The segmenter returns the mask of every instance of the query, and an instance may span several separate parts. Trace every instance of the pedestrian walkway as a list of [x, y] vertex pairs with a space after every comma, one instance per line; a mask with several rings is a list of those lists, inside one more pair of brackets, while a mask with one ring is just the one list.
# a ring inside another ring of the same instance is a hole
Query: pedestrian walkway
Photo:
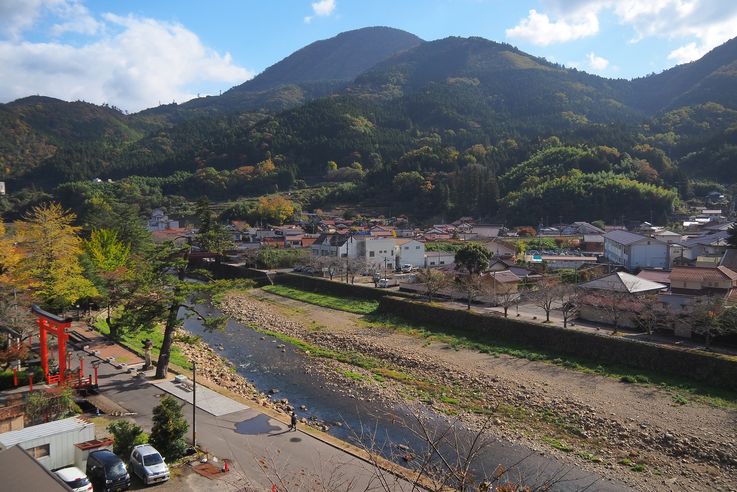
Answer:
[[[215, 416], [221, 416], [248, 409], [249, 407], [216, 392], [204, 386], [197, 384], [197, 399], [196, 404], [198, 408]], [[157, 387], [186, 402], [192, 405], [193, 395], [191, 381], [188, 381], [189, 384], [178, 383], [174, 379], [170, 380], [152, 383]]]

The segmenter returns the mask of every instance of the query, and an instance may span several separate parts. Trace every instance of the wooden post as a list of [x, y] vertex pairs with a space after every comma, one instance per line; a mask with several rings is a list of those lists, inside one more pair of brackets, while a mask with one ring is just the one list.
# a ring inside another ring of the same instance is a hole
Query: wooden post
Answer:
[[17, 387], [18, 385], [18, 379], [17, 372], [17, 368], [14, 367], [13, 370], [13, 381], [14, 387]]
[[29, 392], [32, 392], [33, 390], [33, 372], [29, 373]]

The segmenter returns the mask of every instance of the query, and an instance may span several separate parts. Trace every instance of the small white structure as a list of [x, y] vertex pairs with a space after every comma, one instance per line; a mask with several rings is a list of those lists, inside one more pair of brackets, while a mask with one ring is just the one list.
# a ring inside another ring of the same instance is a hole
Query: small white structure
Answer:
[[454, 264], [455, 258], [455, 252], [439, 251], [430, 251], [425, 254], [425, 267], [436, 267], [449, 265]]
[[4, 195], [6, 194], [6, 190], [5, 183], [4, 181], [0, 181], [0, 195]]
[[412, 239], [395, 239], [395, 249], [398, 265], [404, 265], [409, 264], [417, 268], [425, 267], [425, 244], [419, 241]]
[[5, 449], [18, 445], [24, 449], [42, 465], [47, 469], [52, 470], [75, 464], [77, 457], [75, 444], [90, 441], [95, 438], [95, 424], [78, 417], [73, 417], [56, 421], [24, 428], [20, 430], [0, 434], [0, 450]]
[[179, 228], [179, 222], [174, 220], [170, 220], [169, 218], [162, 209], [154, 209], [148, 222], [148, 230], [152, 232], [155, 231], [161, 231], [171, 229], [175, 229]]

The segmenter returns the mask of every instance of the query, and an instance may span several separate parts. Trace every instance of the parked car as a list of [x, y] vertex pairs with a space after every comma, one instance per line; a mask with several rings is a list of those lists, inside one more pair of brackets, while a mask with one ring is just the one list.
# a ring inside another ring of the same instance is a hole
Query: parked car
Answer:
[[86, 471], [87, 475], [93, 486], [95, 491], [115, 492], [119, 491], [126, 490], [130, 487], [131, 480], [127, 468], [121, 459], [109, 450], [99, 450], [90, 453], [87, 460]]
[[132, 470], [141, 480], [144, 484], [148, 485], [169, 480], [170, 476], [169, 469], [160, 453], [152, 446], [148, 444], [142, 444], [134, 447], [131, 453], [130, 462], [130, 466]]
[[74, 492], [93, 492], [93, 487], [86, 474], [78, 468], [73, 466], [58, 470], [54, 473]]
[[403, 273], [410, 273], [413, 269], [413, 265], [409, 264], [404, 264], [403, 266], [402, 264], [401, 271]]

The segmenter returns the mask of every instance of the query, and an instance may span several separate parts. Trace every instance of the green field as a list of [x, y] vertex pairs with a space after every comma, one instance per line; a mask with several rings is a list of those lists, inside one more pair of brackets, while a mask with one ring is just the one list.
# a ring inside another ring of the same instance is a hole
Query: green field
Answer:
[[[143, 340], [148, 339], [152, 340], [153, 344], [152, 351], [152, 358], [157, 358], [160, 352], [160, 348], [163, 340], [163, 328], [159, 327], [151, 331], [144, 330], [140, 330], [133, 332], [125, 332], [120, 336], [119, 341], [122, 345], [126, 346], [142, 354], [144, 350], [143, 344]], [[171, 363], [185, 369], [191, 370], [191, 362], [183, 356], [177, 347], [173, 345], [170, 358]], [[98, 319], [95, 324], [102, 334], [109, 335], [109, 328], [107, 322], [103, 319]]]
[[374, 312], [378, 307], [378, 301], [350, 298], [346, 298], [310, 292], [279, 285], [269, 285], [262, 288], [264, 291], [292, 299], [327, 308], [349, 312], [357, 314], [368, 314]]

